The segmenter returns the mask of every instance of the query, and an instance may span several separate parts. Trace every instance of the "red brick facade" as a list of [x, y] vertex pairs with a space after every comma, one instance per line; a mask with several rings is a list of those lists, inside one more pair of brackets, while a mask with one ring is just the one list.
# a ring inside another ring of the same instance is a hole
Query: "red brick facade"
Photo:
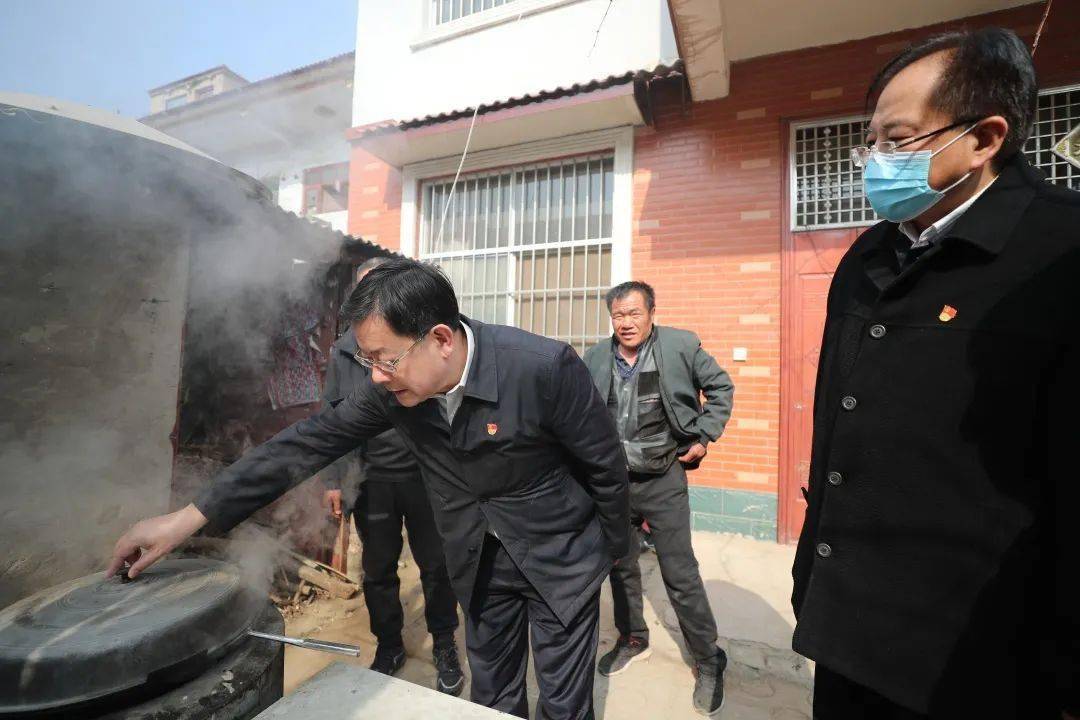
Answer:
[[[788, 170], [786, 143], [789, 121], [861, 114], [866, 88], [876, 70], [911, 41], [944, 29], [998, 25], [1012, 28], [1030, 44], [1044, 7], [1040, 4], [941, 25], [836, 45], [790, 52], [735, 64], [731, 71], [731, 92], [725, 99], [683, 106], [676, 91], [657, 99], [657, 126], [638, 129], [635, 144], [633, 274], [654, 286], [658, 294], [659, 322], [698, 331], [704, 345], [731, 373], [736, 386], [735, 412], [726, 434], [691, 480], [693, 484], [776, 492], [780, 441], [781, 243], [788, 226], [783, 177]], [[1068, 3], [1055, 7], [1036, 56], [1042, 86], [1049, 87], [1080, 82], [1080, 47], [1071, 31], [1080, 19], [1080, 5]], [[748, 362], [731, 362], [734, 347], [748, 347]]]
[[401, 173], [361, 148], [354, 145], [350, 157], [348, 233], [391, 250], [398, 250], [400, 246]]
[[[692, 484], [776, 494], [780, 462], [781, 308], [782, 249], [788, 227], [784, 177], [788, 170], [786, 141], [790, 122], [862, 113], [865, 89], [876, 70], [911, 41], [943, 29], [997, 25], [1013, 28], [1030, 43], [1043, 11], [1042, 3], [950, 23], [830, 46], [802, 50], [736, 63], [731, 69], [731, 94], [720, 100], [683, 105], [677, 86], [654, 87], [655, 127], [638, 128], [634, 141], [632, 276], [650, 283], [658, 293], [658, 322], [697, 331], [707, 349], [730, 371], [736, 385], [735, 413], [725, 435], [691, 479]], [[401, 175], [359, 148], [354, 148], [350, 181], [350, 231], [394, 250], [399, 247]], [[1044, 88], [1080, 82], [1080, 48], [1071, 32], [1080, 22], [1080, 5], [1060, 2], [1051, 16], [1036, 58]], [[749, 349], [747, 362], [731, 361], [736, 346]]]

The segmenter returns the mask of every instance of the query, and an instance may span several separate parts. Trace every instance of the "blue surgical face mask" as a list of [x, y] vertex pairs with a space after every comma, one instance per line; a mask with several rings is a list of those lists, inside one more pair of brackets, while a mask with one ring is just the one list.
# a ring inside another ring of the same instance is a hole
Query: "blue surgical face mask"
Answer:
[[974, 128], [974, 124], [935, 152], [927, 150], [886, 154], [872, 152], [863, 170], [863, 181], [865, 194], [875, 212], [881, 217], [892, 222], [904, 222], [917, 217], [937, 203], [946, 194], [970, 176], [970, 172], [942, 190], [935, 190], [929, 183], [929, 172], [932, 158], [946, 149]]

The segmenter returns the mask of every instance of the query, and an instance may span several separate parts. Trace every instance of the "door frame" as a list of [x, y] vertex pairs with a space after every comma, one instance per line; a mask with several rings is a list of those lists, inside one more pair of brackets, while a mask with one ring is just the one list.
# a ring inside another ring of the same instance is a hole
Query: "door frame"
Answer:
[[[807, 113], [782, 117], [782, 183], [781, 210], [783, 217], [781, 228], [780, 361], [779, 465], [777, 495], [777, 542], [784, 544], [795, 543], [799, 536], [789, 531], [791, 519], [787, 498], [800, 484], [794, 463], [797, 456], [797, 424], [793, 415], [792, 394], [799, 392], [796, 373], [789, 356], [787, 344], [801, 336], [803, 318], [796, 307], [795, 286], [797, 275], [791, 194], [795, 179], [794, 136], [797, 127], [809, 124], [843, 122], [864, 119], [866, 114], [848, 112], [824, 115]], [[859, 223], [821, 229], [865, 228], [873, 224]]]

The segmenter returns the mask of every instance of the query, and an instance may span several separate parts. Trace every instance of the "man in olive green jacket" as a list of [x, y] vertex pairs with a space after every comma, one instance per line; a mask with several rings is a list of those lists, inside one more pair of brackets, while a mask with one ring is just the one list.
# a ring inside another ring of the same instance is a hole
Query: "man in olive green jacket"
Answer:
[[[584, 360], [616, 423], [630, 473], [631, 516], [648, 521], [665, 585], [698, 673], [693, 702], [698, 711], [710, 714], [721, 708], [726, 657], [717, 646], [717, 629], [691, 545], [691, 521], [685, 469], [698, 467], [710, 443], [719, 439], [731, 414], [733, 389], [730, 377], [702, 347], [699, 338], [692, 332], [654, 325], [655, 297], [652, 287], [640, 282], [628, 282], [611, 289], [606, 298], [614, 332], [610, 342], [601, 342], [586, 353]], [[611, 572], [615, 620], [620, 636], [615, 648], [599, 661], [598, 671], [607, 676], [623, 673], [633, 661], [649, 657], [648, 630], [644, 618], [638, 543], [631, 542], [631, 551]]]

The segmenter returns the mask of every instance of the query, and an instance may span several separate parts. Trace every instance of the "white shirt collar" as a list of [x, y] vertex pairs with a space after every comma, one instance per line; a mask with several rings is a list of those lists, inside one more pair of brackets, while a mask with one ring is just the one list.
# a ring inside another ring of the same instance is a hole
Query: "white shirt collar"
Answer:
[[965, 211], [996, 181], [996, 177], [982, 189], [952, 211], [919, 233], [911, 221], [900, 223], [899, 228], [910, 240], [912, 248], [923, 247], [932, 244], [946, 234]]
[[466, 335], [467, 353], [466, 360], [461, 377], [456, 385], [445, 394], [453, 394], [463, 389], [466, 384], [474, 354], [475, 346], [475, 342], [472, 330], [465, 321], [460, 323]]
[[461, 322], [466, 336], [467, 351], [466, 360], [461, 377], [456, 385], [445, 393], [439, 393], [434, 396], [440, 404], [445, 418], [448, 424], [452, 424], [454, 417], [462, 402], [463, 391], [468, 379], [475, 348], [475, 342], [471, 328], [466, 323]]

